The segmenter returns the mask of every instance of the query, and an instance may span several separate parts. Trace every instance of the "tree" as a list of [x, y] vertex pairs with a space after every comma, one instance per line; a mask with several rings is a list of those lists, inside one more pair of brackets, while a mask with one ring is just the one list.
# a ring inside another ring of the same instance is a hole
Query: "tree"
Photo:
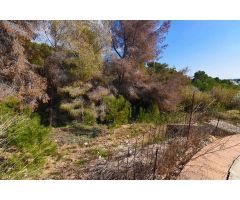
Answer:
[[212, 78], [212, 77], [207, 75], [204, 71], [197, 71], [196, 73], [195, 71], [194, 77], [192, 81], [193, 85], [197, 87], [199, 90], [204, 91], [209, 91], [213, 89], [213, 88], [217, 86], [221, 87], [234, 88], [234, 84], [229, 80], [222, 80], [217, 77], [216, 78]]
[[170, 22], [168, 21], [161, 23], [158, 21], [145, 21], [138, 20], [134, 21], [117, 21], [113, 22], [112, 27], [112, 44], [113, 48], [118, 56], [122, 59], [126, 58], [134, 60], [137, 63], [144, 63], [155, 60], [166, 46], [162, 44], [165, 38], [165, 34], [167, 33], [170, 26]]
[[[86, 83], [100, 76], [102, 72], [103, 57], [109, 49], [111, 42], [109, 23], [100, 21], [45, 21], [42, 25], [40, 31], [42, 34], [37, 39], [46, 43], [52, 47], [52, 52], [50, 56], [45, 59], [42, 75], [48, 79], [48, 91], [51, 101], [49, 102], [50, 106], [50, 124], [52, 124], [53, 107], [58, 103], [56, 102], [59, 90], [67, 92], [68, 93], [67, 89], [71, 90], [78, 90], [82, 83]], [[64, 87], [64, 91], [60, 89]], [[71, 101], [75, 101], [72, 98]]]
[[84, 81], [88, 81], [93, 77], [100, 74], [103, 63], [103, 56], [108, 50], [111, 43], [110, 30], [109, 23], [101, 21], [46, 21], [42, 27], [44, 34], [39, 38], [46, 42], [53, 47], [55, 51], [62, 51], [68, 55], [66, 62], [71, 68], [71, 75], [76, 77]]
[[143, 67], [145, 63], [153, 61], [159, 57], [166, 45], [163, 44], [166, 34], [170, 26], [170, 22], [168, 21], [162, 23], [158, 21], [144, 21], [139, 20], [135, 21], [114, 21], [111, 28], [112, 34], [112, 46], [117, 56], [112, 58], [113, 65], [115, 66], [116, 73], [118, 74], [118, 78], [119, 84], [121, 84], [127, 73], [135, 68]]
[[33, 65], [30, 64], [27, 60], [24, 53], [23, 43], [26, 39], [30, 39], [34, 38], [35, 34], [36, 27], [38, 26], [38, 22], [32, 21], [0, 21], [0, 76], [3, 82], [15, 91], [15, 95], [20, 99], [27, 104], [31, 105], [32, 107], [36, 107], [39, 100], [45, 102], [49, 99], [45, 92], [46, 88], [46, 80], [37, 74]]
[[[158, 63], [152, 66], [155, 60], [159, 59], [163, 51], [167, 46], [164, 42], [165, 37], [170, 27], [170, 22], [168, 21], [161, 22], [157, 21], [114, 21], [112, 24], [112, 46], [115, 53], [110, 60], [108, 69], [112, 69], [112, 73], [116, 75], [116, 78], [113, 82], [118, 89], [119, 92], [133, 104], [137, 106], [135, 110], [139, 110], [139, 106], [143, 106], [148, 107], [156, 103], [160, 110], [175, 110], [180, 98], [181, 87], [184, 85], [185, 81], [184, 72], [178, 72], [174, 69], [168, 70], [166, 65]], [[148, 62], [150, 66], [146, 66]]]

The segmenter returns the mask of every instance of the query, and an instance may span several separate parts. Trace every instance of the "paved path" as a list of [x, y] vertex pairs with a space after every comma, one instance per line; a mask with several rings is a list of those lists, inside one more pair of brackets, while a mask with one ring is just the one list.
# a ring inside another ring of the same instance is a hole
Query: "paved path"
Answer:
[[178, 179], [183, 180], [226, 180], [228, 176], [229, 169], [233, 164], [234, 160], [240, 155], [240, 133], [235, 135], [229, 136], [219, 139], [212, 143], [208, 145], [198, 152], [186, 165], [180, 174]]
[[230, 168], [229, 173], [228, 179], [231, 180], [240, 180], [240, 156], [237, 157], [239, 158], [235, 159], [235, 160]]

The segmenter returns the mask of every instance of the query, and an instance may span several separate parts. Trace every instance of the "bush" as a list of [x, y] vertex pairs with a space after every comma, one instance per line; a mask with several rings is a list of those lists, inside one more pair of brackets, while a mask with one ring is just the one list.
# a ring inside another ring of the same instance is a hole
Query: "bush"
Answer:
[[200, 91], [194, 88], [188, 87], [186, 87], [183, 91], [182, 95], [183, 99], [182, 100], [182, 104], [187, 112], [188, 111], [189, 111], [192, 105], [192, 99], [193, 93], [195, 90], [194, 99], [194, 105], [197, 106], [198, 106], [198, 111], [201, 111], [206, 108], [210, 109], [215, 104], [213, 104], [215, 100], [214, 99], [209, 93]]
[[181, 122], [184, 116], [183, 113], [179, 112], [160, 112], [157, 105], [154, 105], [149, 109], [140, 108], [140, 110], [137, 119], [138, 122], [142, 122], [160, 124], [173, 123], [177, 122]]
[[103, 148], [97, 147], [93, 148], [92, 148], [88, 150], [88, 153], [93, 156], [95, 157], [99, 157], [102, 156], [100, 157], [105, 158], [109, 155], [109, 151]]
[[12, 178], [16, 179], [28, 176], [30, 175], [32, 177], [38, 174], [44, 163], [47, 156], [54, 154], [56, 149], [56, 145], [50, 140], [50, 128], [44, 126], [40, 124], [40, 120], [39, 116], [30, 112], [28, 108], [20, 110], [18, 108], [19, 104], [16, 99], [9, 99], [9, 101], [1, 102], [0, 105], [0, 114], [1, 118], [0, 125], [0, 132], [1, 136], [0, 143], [0, 150], [6, 152], [12, 149], [11, 154], [3, 154], [4, 158], [4, 162], [0, 163], [0, 178]]
[[138, 115], [137, 120], [138, 122], [157, 123], [159, 121], [160, 115], [159, 109], [157, 105], [153, 105], [150, 109], [145, 109], [141, 107]]
[[52, 54], [53, 50], [53, 48], [44, 43], [40, 44], [34, 42], [28, 41], [27, 41], [24, 46], [25, 48], [25, 52], [27, 56], [28, 61], [33, 64], [40, 65], [38, 66], [43, 66], [44, 64], [45, 59]]
[[238, 91], [238, 90], [232, 88], [220, 87], [214, 87], [211, 92], [213, 96], [223, 107], [228, 108], [232, 108], [234, 107], [234, 103], [236, 103], [235, 100], [236, 102], [236, 98]]
[[68, 103], [63, 103], [60, 105], [60, 109], [64, 110], [64, 111], [68, 112], [68, 113], [72, 118], [77, 120], [84, 124], [89, 125], [93, 125], [97, 122], [96, 121], [97, 116], [96, 111], [94, 106], [86, 107], [83, 102], [79, 100], [80, 101], [76, 101]]
[[237, 86], [233, 84], [230, 80], [222, 80], [217, 77], [215, 78], [212, 77], [207, 75], [204, 71], [199, 71], [194, 74], [194, 77], [192, 81], [192, 84], [196, 87], [201, 91], [210, 91], [215, 87], [223, 87], [232, 89], [237, 88]]
[[87, 125], [94, 125], [96, 122], [96, 115], [93, 111], [89, 109], [85, 109], [83, 113], [82, 122]]
[[105, 119], [108, 124], [111, 124], [111, 126], [119, 126], [119, 125], [128, 123], [129, 119], [131, 115], [131, 106], [129, 102], [122, 96], [117, 97], [119, 98], [106, 96], [105, 98], [104, 96], [104, 102], [106, 105], [107, 110]]

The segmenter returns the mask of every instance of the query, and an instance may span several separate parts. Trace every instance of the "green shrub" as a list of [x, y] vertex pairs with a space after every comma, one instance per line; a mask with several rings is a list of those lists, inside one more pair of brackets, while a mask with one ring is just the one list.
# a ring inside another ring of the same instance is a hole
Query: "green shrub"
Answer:
[[45, 59], [52, 54], [53, 50], [53, 48], [48, 45], [43, 43], [39, 44], [34, 42], [28, 41], [27, 41], [24, 46], [25, 48], [25, 52], [27, 56], [28, 61], [33, 64], [40, 65], [38, 66], [43, 66], [44, 64]]
[[75, 102], [62, 103], [59, 108], [69, 113], [70, 116], [75, 119], [84, 124], [89, 125], [94, 125], [96, 122], [97, 115], [94, 106], [88, 107], [83, 104], [83, 102], [79, 101], [73, 101]]
[[105, 148], [96, 147], [94, 148], [92, 148], [88, 150], [88, 153], [93, 156], [96, 157], [97, 157], [101, 156], [102, 158], [106, 158], [109, 154], [108, 150], [104, 149]]
[[233, 88], [237, 87], [229, 80], [222, 80], [217, 77], [215, 78], [212, 77], [207, 75], [204, 71], [199, 71], [194, 74], [194, 77], [192, 81], [192, 84], [196, 87], [201, 91], [209, 91], [213, 89], [215, 87], [220, 87]]
[[148, 109], [140, 108], [140, 111], [137, 118], [137, 121], [141, 123], [142, 122], [160, 124], [173, 123], [180, 122], [183, 120], [184, 116], [184, 114], [180, 112], [160, 112], [157, 105], [153, 105], [152, 107]]
[[113, 97], [106, 96], [108, 97], [104, 97], [104, 102], [107, 108], [107, 111], [105, 119], [107, 123], [114, 127], [119, 126], [119, 125], [128, 123], [129, 119], [131, 115], [131, 104], [122, 96], [117, 97], [119, 98]]
[[150, 109], [145, 109], [141, 107], [138, 115], [137, 121], [141, 122], [154, 123], [158, 123], [160, 117], [160, 113], [159, 109], [157, 105], [153, 105]]
[[8, 151], [8, 149], [14, 149], [14, 151], [6, 157], [3, 163], [0, 163], [0, 178], [12, 178], [16, 179], [28, 176], [32, 177], [38, 174], [44, 163], [47, 156], [55, 154], [56, 146], [50, 139], [51, 129], [40, 124], [40, 119], [38, 115], [30, 113], [28, 109], [17, 110], [19, 105], [16, 100], [11, 99], [11, 100], [0, 103], [0, 131], [1, 135], [0, 144], [0, 149], [4, 152]]
[[94, 125], [96, 122], [96, 117], [95, 113], [91, 112], [91, 110], [84, 110], [83, 115], [82, 122], [87, 125]]

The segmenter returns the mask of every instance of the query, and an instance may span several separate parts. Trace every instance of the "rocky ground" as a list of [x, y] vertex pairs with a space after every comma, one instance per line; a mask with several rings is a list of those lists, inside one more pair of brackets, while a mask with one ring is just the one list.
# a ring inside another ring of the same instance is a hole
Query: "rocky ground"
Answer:
[[[166, 130], [166, 126], [155, 126], [147, 124], [134, 124], [130, 125], [125, 125], [119, 128], [110, 131], [110, 130], [102, 128], [102, 131], [100, 135], [94, 138], [73, 134], [66, 128], [60, 128], [56, 129], [53, 138], [58, 144], [58, 156], [49, 159], [42, 173], [39, 178], [42, 179], [152, 179], [154, 175], [153, 174], [156, 156], [156, 151], [158, 148], [158, 153], [157, 157], [158, 163], [158, 168], [154, 169], [158, 175], [154, 178], [161, 179], [174, 179], [183, 167], [183, 164], [189, 160], [193, 154], [208, 143], [209, 139], [204, 138], [204, 140], [198, 138], [199, 141], [194, 143], [189, 143], [185, 137], [166, 139], [163, 134]], [[159, 169], [161, 173], [157, 172]], [[125, 176], [127, 172], [129, 175]]]
[[[179, 174], [186, 164], [194, 155], [198, 151], [205, 146], [224, 136], [213, 136], [206, 133], [206, 128], [203, 135], [201, 129], [192, 129], [193, 133], [189, 137], [187, 141], [187, 135], [168, 138], [166, 137], [167, 125], [139, 124], [128, 124], [114, 129], [110, 129], [105, 126], [87, 127], [66, 127], [54, 129], [53, 139], [58, 145], [58, 153], [56, 157], [49, 158], [42, 173], [39, 174], [39, 179], [130, 179], [176, 179]], [[218, 127], [217, 131], [221, 129], [230, 134], [234, 134], [238, 132], [240, 127], [221, 120], [219, 121], [215, 119], [208, 122], [208, 125], [214, 128]], [[196, 130], [200, 131], [196, 134]], [[208, 132], [213, 133], [213, 131]]]
[[133, 124], [131, 125], [124, 125], [114, 130], [110, 130], [105, 127], [101, 127], [101, 133], [97, 137], [93, 137], [85, 135], [77, 135], [73, 134], [69, 128], [58, 128], [54, 130], [53, 138], [58, 145], [58, 154], [57, 158], [51, 158], [49, 159], [45, 168], [39, 178], [48, 179], [85, 179], [89, 176], [86, 171], [91, 168], [96, 166], [99, 163], [105, 162], [110, 159], [114, 155], [118, 154], [121, 152], [126, 152], [128, 148], [132, 149], [137, 139], [140, 141], [144, 133], [145, 135], [144, 143], [148, 143], [147, 133], [150, 134], [156, 133], [156, 131], [160, 131], [163, 127], [159, 127], [148, 124]]

